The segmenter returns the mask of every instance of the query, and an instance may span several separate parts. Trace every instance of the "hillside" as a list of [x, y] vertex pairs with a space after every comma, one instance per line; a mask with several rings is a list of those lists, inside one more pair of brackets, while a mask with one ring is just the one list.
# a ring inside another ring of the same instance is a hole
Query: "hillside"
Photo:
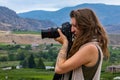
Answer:
[[95, 11], [95, 12], [99, 18], [101, 22], [103, 25], [116, 24], [120, 24], [120, 16], [119, 18], [120, 14], [117, 12], [120, 12], [120, 6], [113, 5], [99, 4], [89, 4], [85, 3], [87, 4], [82, 4], [71, 7], [66, 7], [61, 9], [57, 11], [51, 11], [35, 10], [31, 11], [22, 13], [19, 13], [18, 15], [25, 18], [29, 18], [41, 20], [50, 20], [54, 22], [58, 25], [61, 25], [63, 22], [68, 21], [69, 21], [70, 17], [69, 19], [69, 15], [70, 11], [75, 9], [82, 8], [89, 8]]
[[110, 45], [113, 45], [120, 46], [120, 34], [109, 34], [109, 37]]
[[[35, 34], [14, 34], [8, 31], [0, 31], [0, 43], [15, 44], [13, 43], [20, 44], [45, 44], [43, 43], [49, 44], [54, 43], [58, 44], [58, 42], [54, 41], [54, 39], [47, 38], [45, 39], [41, 39], [41, 35]], [[110, 45], [120, 45], [120, 35], [111, 34], [109, 35]]]
[[39, 31], [43, 28], [54, 26], [53, 27], [56, 25], [54, 23], [48, 20], [39, 20], [24, 18], [22, 18], [17, 15], [16, 12], [15, 12], [12, 10], [8, 8], [0, 6], [0, 30], [24, 30], [35, 31]]
[[89, 8], [93, 10], [94, 10], [102, 24], [103, 24], [109, 33], [120, 33], [120, 13], [119, 15], [120, 10], [120, 6], [113, 5], [97, 4], [81, 4], [76, 6], [70, 7], [66, 7], [61, 9], [57, 11], [48, 11], [36, 10], [28, 12], [20, 13], [18, 15], [25, 18], [28, 18], [40, 20], [49, 20], [55, 23], [59, 26], [63, 23], [67, 21], [70, 21], [69, 14], [71, 10], [81, 8]]
[[33, 31], [39, 31], [44, 28], [60, 26], [61, 24], [65, 22], [70, 21], [69, 14], [71, 10], [79, 8], [90, 8], [94, 10], [98, 16], [100, 21], [101, 21], [103, 25], [106, 29], [109, 35], [110, 34], [120, 34], [120, 14], [117, 12], [120, 12], [120, 6], [109, 5], [101, 4], [81, 4], [76, 6], [63, 8], [57, 11], [46, 11], [38, 10], [22, 13], [17, 14], [12, 10], [8, 8], [0, 6], [0, 30], [12, 31], [16, 30]]
[[33, 34], [14, 34], [8, 31], [0, 31], [0, 43], [12, 44], [16, 43], [17, 44], [42, 44], [47, 43], [45, 44], [58, 43], [53, 40], [55, 39], [41, 39], [41, 35]]

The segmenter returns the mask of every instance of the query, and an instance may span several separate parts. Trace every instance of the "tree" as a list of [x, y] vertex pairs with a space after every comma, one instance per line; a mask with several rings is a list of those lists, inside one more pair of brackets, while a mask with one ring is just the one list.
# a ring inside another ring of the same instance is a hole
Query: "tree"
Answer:
[[28, 62], [27, 58], [25, 59], [24, 60], [20, 62], [20, 66], [21, 64], [23, 68], [28, 68]]
[[0, 61], [7, 61], [8, 59], [8, 57], [6, 56], [1, 56], [0, 59]]
[[20, 52], [22, 53], [18, 53], [16, 56], [16, 59], [19, 60], [24, 60], [25, 58], [25, 56], [23, 52]]
[[37, 64], [37, 68], [44, 69], [45, 69], [45, 66], [41, 58], [40, 57]]
[[31, 68], [35, 68], [36, 66], [34, 59], [34, 57], [32, 53], [28, 58], [28, 67]]
[[8, 60], [10, 61], [14, 61], [15, 59], [15, 54], [11, 53], [8, 53]]

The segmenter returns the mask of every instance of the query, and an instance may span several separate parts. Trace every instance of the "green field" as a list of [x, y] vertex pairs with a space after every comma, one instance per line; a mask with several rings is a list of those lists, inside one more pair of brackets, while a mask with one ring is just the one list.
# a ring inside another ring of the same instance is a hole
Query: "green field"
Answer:
[[[52, 80], [54, 72], [54, 71], [47, 70], [37, 69], [32, 69], [26, 68], [22, 69], [24, 68], [18, 69], [6, 70], [2, 70], [2, 68], [0, 68], [0, 80]], [[0, 62], [0, 67], [9, 66], [15, 66], [19, 64], [19, 61], [8, 61], [6, 62]], [[51, 66], [53, 63], [54, 62], [44, 62], [46, 66]]]
[[[106, 72], [102, 72], [101, 75], [101, 79], [99, 80], [114, 80], [114, 76], [115, 77], [119, 76], [120, 78], [120, 72], [118, 73], [114, 73]], [[118, 80], [117, 78], [116, 80]]]
[[0, 67], [11, 66], [15, 66], [19, 65], [19, 62], [21, 61], [7, 61], [3, 62], [0, 62]]
[[[12, 70], [0, 70], [0, 80], [52, 80], [54, 73], [54, 71], [50, 71], [37, 69], [20, 69], [16, 70], [18, 69], [14, 69]], [[101, 79], [99, 80], [113, 80], [113, 78], [120, 75], [120, 73], [114, 73], [102, 72], [101, 77]]]
[[[34, 68], [27, 68], [15, 69], [15, 66], [19, 65], [21, 61], [22, 60], [18, 60], [20, 56], [21, 57], [23, 54], [21, 53], [24, 53], [25, 60], [28, 56], [29, 58], [29, 56], [31, 52], [34, 56], [34, 60], [36, 61], [36, 64], [38, 60], [41, 56], [41, 60], [42, 59], [44, 64], [46, 65], [44, 66], [53, 66], [53, 65], [55, 62], [57, 56], [54, 55], [57, 55], [58, 51], [61, 46], [62, 45], [56, 44], [40, 45], [34, 50], [33, 51], [30, 45], [12, 45], [4, 44], [0, 44], [0, 61], [1, 59], [0, 64], [0, 80], [52, 80], [54, 73], [54, 71], [49, 70], [45, 70]], [[120, 76], [120, 72], [116, 73], [110, 72], [106, 72], [106, 68], [111, 65], [119, 65], [120, 63], [120, 47], [112, 46], [109, 47], [110, 55], [109, 61], [104, 61], [102, 67], [101, 80], [113, 80], [114, 77], [119, 76]], [[13, 69], [11, 70], [2, 70], [3, 67], [13, 67]], [[25, 46], [25, 48], [21, 48], [21, 46]], [[22, 54], [22, 55], [18, 55], [18, 54]]]
[[14, 31], [11, 33], [16, 34], [41, 34], [40, 30], [39, 32], [33, 31]]
[[37, 69], [20, 69], [16, 70], [18, 69], [14, 69], [12, 70], [0, 70], [0, 80], [52, 80], [54, 72], [53, 71], [49, 71]]

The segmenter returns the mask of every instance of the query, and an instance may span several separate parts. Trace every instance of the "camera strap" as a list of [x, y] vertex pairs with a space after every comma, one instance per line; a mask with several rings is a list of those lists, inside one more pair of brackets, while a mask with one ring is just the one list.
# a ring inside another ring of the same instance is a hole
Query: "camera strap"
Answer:
[[70, 73], [69, 80], [72, 80], [72, 75], [73, 71], [70, 71]]
[[[71, 48], [73, 43], [72, 40], [70, 41], [69, 42], [68, 47], [69, 45], [68, 49], [67, 56], [70, 54], [68, 54]], [[72, 80], [72, 75], [73, 71], [70, 71], [69, 80]]]
[[[62, 79], [64, 76], [64, 74], [59, 74], [55, 73], [53, 79], [51, 80], [62, 80]], [[67, 57], [68, 55], [68, 54], [71, 48], [73, 43], [72, 40], [67, 40], [69, 41], [68, 46]], [[69, 80], [73, 79], [72, 78], [72, 72], [74, 71], [70, 71], [70, 73]]]

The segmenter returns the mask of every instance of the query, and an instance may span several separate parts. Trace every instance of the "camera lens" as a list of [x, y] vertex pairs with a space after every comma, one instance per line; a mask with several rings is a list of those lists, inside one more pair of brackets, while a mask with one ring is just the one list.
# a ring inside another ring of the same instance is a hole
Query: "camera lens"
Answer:
[[55, 38], [59, 37], [59, 34], [57, 30], [59, 28], [52, 28], [45, 30], [41, 30], [41, 33], [42, 39], [45, 38]]
[[[51, 29], [41, 30], [41, 34], [42, 38], [56, 38], [60, 36], [57, 30], [59, 28], [49, 28]], [[69, 41], [73, 40], [72, 39], [71, 25], [69, 22], [65, 22], [67, 23], [63, 23], [61, 28], [60, 29], [65, 36], [66, 36]]]

